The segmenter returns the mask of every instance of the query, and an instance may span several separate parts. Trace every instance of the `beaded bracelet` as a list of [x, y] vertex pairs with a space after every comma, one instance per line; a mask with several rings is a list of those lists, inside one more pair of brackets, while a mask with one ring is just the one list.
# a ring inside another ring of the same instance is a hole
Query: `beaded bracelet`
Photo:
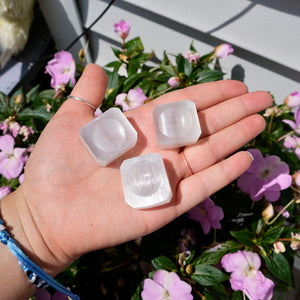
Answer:
[[0, 218], [0, 240], [3, 244], [8, 246], [9, 250], [14, 254], [22, 268], [29, 278], [31, 283], [35, 284], [37, 288], [45, 288], [49, 285], [58, 291], [75, 300], [80, 300], [79, 296], [72, 293], [65, 287], [60, 284], [28, 258], [20, 248], [16, 241], [12, 239], [7, 231], [3, 221]]

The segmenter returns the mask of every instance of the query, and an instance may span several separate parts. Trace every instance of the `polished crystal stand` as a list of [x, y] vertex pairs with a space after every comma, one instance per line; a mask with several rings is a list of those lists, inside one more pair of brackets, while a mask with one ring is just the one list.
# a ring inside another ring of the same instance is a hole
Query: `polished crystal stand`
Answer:
[[153, 112], [153, 116], [157, 139], [159, 146], [164, 149], [168, 149], [173, 148], [180, 147], [193, 144], [197, 142], [201, 134], [201, 130], [198, 116], [195, 104], [189, 100], [183, 100], [181, 101], [164, 104], [159, 105], [155, 107]]
[[152, 153], [128, 159], [122, 163], [120, 168], [125, 200], [131, 207], [141, 209], [149, 208], [165, 204], [170, 202], [172, 197], [172, 193], [168, 178], [162, 157], [156, 153]]
[[118, 108], [111, 108], [80, 129], [80, 137], [84, 144], [100, 166], [106, 166], [133, 147], [137, 141], [137, 133], [125, 116]]

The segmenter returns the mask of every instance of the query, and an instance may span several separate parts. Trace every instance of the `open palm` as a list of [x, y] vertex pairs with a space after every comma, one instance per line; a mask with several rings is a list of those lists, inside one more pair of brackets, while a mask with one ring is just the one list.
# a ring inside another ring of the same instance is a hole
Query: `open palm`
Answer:
[[[163, 226], [230, 182], [246, 170], [252, 162], [247, 152], [239, 152], [226, 158], [262, 131], [264, 127], [264, 120], [256, 113], [272, 104], [271, 96], [264, 92], [248, 93], [247, 88], [241, 83], [234, 81], [222, 81], [213, 83], [208, 83], [172, 92], [125, 114], [138, 133], [138, 140], [135, 147], [106, 167], [99, 167], [83, 145], [79, 138], [80, 128], [95, 118], [93, 110], [84, 103], [70, 99], [65, 102], [46, 127], [27, 162], [24, 181], [20, 188], [18, 210], [29, 212], [30, 219], [24, 217], [25, 230], [30, 237], [32, 250], [39, 258], [43, 257], [43, 263], [50, 272], [54, 274], [60, 271], [80, 255], [89, 251], [114, 245], [145, 235]], [[163, 157], [174, 197], [169, 204], [146, 210], [134, 209], [125, 204], [119, 168], [124, 159], [154, 152], [158, 152]], [[158, 147], [154, 130], [152, 111], [156, 104], [189, 99], [195, 102], [202, 130], [202, 134], [197, 144], [184, 148], [185, 157], [194, 174], [190, 176], [179, 149], [163, 150]], [[85, 99], [95, 106], [99, 106], [105, 93], [107, 80], [104, 71], [96, 65], [91, 64], [87, 66], [81, 78], [73, 90], [72, 95]]]

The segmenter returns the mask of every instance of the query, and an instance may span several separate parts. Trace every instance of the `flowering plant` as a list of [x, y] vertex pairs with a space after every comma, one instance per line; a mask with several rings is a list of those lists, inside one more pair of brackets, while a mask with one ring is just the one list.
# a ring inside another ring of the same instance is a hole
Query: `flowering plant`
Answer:
[[[266, 131], [242, 148], [253, 155], [254, 160], [250, 168], [239, 178], [163, 228], [147, 236], [112, 248], [104, 249], [84, 255], [58, 276], [59, 280], [85, 299], [225, 299], [269, 300], [278, 292], [284, 292], [294, 287], [293, 263], [300, 247], [299, 209], [300, 197], [300, 172], [299, 137], [300, 94], [294, 91], [285, 100], [284, 105], [275, 105], [263, 113], [267, 124]], [[185, 54], [169, 55], [165, 52], [160, 61], [152, 52], [146, 53], [140, 37], [127, 41], [130, 30], [129, 23], [122, 20], [113, 27], [122, 40], [121, 47], [112, 49], [117, 59], [105, 66], [109, 80], [106, 95], [101, 107], [97, 109], [97, 115], [111, 107], [118, 107], [124, 111], [140, 106], [167, 92], [200, 83], [222, 79], [224, 74], [217, 62], [234, 51], [229, 44], [221, 44], [208, 54], [201, 55], [192, 43]], [[41, 131], [60, 106], [82, 72], [84, 52], [80, 51], [81, 64], [77, 67], [70, 53], [61, 50], [46, 66], [46, 71], [51, 77], [51, 89], [41, 90], [38, 85], [24, 94], [21, 88], [9, 97], [0, 93], [0, 131], [0, 166], [1, 198], [18, 187], [22, 180], [22, 173], [28, 157]], [[49, 292], [36, 294], [36, 299], [51, 299]]]

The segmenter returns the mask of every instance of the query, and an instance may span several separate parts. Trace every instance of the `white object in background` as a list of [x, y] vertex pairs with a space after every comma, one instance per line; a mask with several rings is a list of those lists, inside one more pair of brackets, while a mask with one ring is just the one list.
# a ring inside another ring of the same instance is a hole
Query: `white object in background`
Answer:
[[156, 153], [152, 153], [128, 159], [123, 162], [120, 168], [124, 192], [125, 200], [131, 207], [141, 209], [154, 207], [165, 204], [170, 202], [172, 197], [172, 193], [168, 178], [162, 157]]
[[100, 166], [106, 166], [110, 163], [133, 147], [137, 141], [137, 133], [125, 116], [118, 108], [110, 108], [98, 117], [81, 128], [80, 135], [82, 141], [92, 155], [96, 160]]
[[189, 145], [196, 143], [199, 138], [201, 134], [201, 130], [198, 116], [196, 107], [194, 103], [190, 100], [183, 100], [177, 102], [162, 104], [155, 107], [153, 111], [153, 115], [157, 139], [157, 141], [161, 148], [167, 149]]

